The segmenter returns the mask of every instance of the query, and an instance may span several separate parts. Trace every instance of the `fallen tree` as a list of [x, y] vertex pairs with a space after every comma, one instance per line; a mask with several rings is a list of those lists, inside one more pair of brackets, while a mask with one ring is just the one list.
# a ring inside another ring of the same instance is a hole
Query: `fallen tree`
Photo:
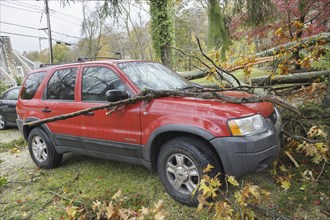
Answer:
[[326, 33], [321, 33], [316, 35], [304, 38], [299, 41], [292, 42], [269, 49], [255, 54], [256, 57], [263, 57], [272, 56], [277, 54], [283, 51], [289, 51], [291, 52], [299, 50], [317, 44], [315, 43], [320, 43], [325, 44], [330, 42], [330, 33], [328, 32], [324, 32]]
[[277, 75], [273, 78], [266, 76], [252, 78], [251, 81], [253, 85], [269, 85], [280, 84], [301, 83], [311, 83], [317, 79], [321, 77], [328, 77], [329, 74], [330, 76], [330, 70], [327, 70], [323, 71], [317, 71], [300, 73], [285, 75]]
[[207, 69], [198, 69], [194, 70], [185, 72], [177, 72], [186, 79], [188, 80], [192, 80], [205, 77], [207, 73]]

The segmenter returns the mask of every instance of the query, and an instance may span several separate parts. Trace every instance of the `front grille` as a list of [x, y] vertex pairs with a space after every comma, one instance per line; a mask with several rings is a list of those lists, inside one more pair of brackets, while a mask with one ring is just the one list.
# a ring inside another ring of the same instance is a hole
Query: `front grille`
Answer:
[[275, 124], [277, 120], [277, 116], [276, 111], [273, 111], [268, 117], [269, 119], [270, 117], [270, 119], [273, 123], [274, 124]]

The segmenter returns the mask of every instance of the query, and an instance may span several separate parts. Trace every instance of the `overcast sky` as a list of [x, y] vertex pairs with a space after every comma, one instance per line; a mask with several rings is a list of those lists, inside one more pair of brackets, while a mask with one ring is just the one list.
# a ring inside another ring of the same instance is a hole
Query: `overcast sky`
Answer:
[[[37, 0], [0, 0], [0, 36], [10, 36], [13, 49], [18, 51], [18, 52], [38, 50], [48, 48], [49, 43], [47, 39], [39, 39], [39, 37], [47, 37], [45, 31], [37, 29], [47, 28], [47, 20], [44, 11], [45, 6], [43, 0], [35, 1]], [[82, 21], [82, 3], [76, 0], [75, 3], [70, 3], [70, 5], [61, 5], [59, 0], [51, 0], [49, 3], [49, 7], [51, 11], [51, 22], [52, 36], [54, 40], [58, 40], [69, 43], [76, 43], [79, 39], [81, 30], [80, 25]], [[89, 3], [90, 7], [93, 7], [96, 3], [93, 1]], [[15, 34], [30, 35], [32, 37], [13, 35]]]

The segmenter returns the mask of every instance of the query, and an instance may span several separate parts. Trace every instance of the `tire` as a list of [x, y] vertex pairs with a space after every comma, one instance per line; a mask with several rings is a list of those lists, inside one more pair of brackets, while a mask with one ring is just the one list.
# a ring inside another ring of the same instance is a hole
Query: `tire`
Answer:
[[36, 165], [41, 168], [48, 169], [55, 167], [59, 165], [62, 159], [62, 154], [57, 153], [54, 147], [46, 133], [41, 129], [39, 128], [34, 128], [30, 133], [28, 139], [28, 146], [31, 157]]
[[7, 123], [5, 117], [1, 112], [0, 115], [0, 130], [3, 130], [7, 128]]
[[196, 192], [193, 197], [191, 193], [195, 190], [203, 175], [203, 170], [209, 163], [215, 167], [209, 175], [214, 176], [220, 171], [220, 164], [214, 156], [208, 146], [203, 142], [195, 138], [183, 137], [179, 137], [171, 140], [166, 143], [161, 147], [157, 163], [157, 167], [161, 182], [168, 193], [177, 201], [189, 206], [198, 206], [198, 198], [199, 192]]

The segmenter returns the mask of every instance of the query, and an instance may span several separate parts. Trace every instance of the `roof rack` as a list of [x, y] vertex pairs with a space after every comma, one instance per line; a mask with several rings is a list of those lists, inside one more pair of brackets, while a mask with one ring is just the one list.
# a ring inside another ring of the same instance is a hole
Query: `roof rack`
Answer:
[[51, 63], [43, 64], [43, 63], [39, 65], [39, 68], [42, 68], [52, 66], [57, 65], [59, 64], [49, 64]]
[[79, 62], [92, 61], [96, 61], [98, 59], [109, 59], [116, 60], [120, 60], [120, 58], [110, 57], [91, 57], [93, 58], [85, 57], [81, 57], [76, 60]]

